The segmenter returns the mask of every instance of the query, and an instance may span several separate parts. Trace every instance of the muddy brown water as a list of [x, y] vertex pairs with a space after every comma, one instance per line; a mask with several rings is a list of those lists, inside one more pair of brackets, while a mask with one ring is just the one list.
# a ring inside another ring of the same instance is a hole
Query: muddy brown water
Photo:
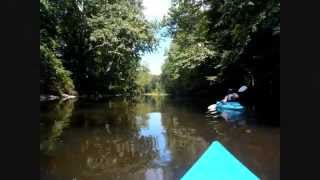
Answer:
[[245, 165], [260, 178], [273, 180], [280, 179], [280, 128], [248, 123], [250, 118], [254, 120], [254, 116], [247, 115], [245, 119], [238, 123], [227, 121], [221, 117], [214, 117], [206, 112], [209, 103], [199, 100], [173, 100], [167, 97], [139, 97], [127, 99], [121, 98], [99, 101], [77, 100], [70, 100], [62, 102], [41, 102], [40, 115], [40, 179], [47, 180], [143, 180], [179, 180], [213, 141], [218, 140], [235, 156]]

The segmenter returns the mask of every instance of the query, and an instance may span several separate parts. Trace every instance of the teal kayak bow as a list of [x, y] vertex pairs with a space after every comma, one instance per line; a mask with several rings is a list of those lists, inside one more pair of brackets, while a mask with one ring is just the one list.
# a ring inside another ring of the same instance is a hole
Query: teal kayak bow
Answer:
[[221, 144], [217, 141], [214, 141], [204, 153], [180, 180], [259, 180], [259, 178], [254, 174], [238, 160]]

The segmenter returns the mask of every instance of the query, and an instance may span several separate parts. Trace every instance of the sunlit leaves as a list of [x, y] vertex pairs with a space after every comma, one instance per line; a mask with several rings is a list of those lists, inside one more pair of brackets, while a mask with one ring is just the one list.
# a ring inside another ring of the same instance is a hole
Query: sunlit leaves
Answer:
[[40, 85], [42, 92], [52, 93], [55, 94], [62, 95], [63, 93], [74, 94], [74, 87], [73, 82], [70, 77], [70, 72], [66, 70], [65, 69], [62, 64], [60, 58], [59, 60], [51, 49], [50, 49], [45, 45], [40, 45], [40, 49], [41, 69], [41, 78], [43, 81]]
[[[173, 38], [173, 42], [168, 53], [168, 58], [163, 68], [163, 79], [169, 88], [174, 89], [186, 89], [187, 87], [183, 81], [193, 81], [195, 85], [202, 76], [210, 75], [217, 75], [220, 82], [233, 75], [225, 71], [238, 62], [244, 54], [248, 54], [248, 46], [253, 43], [256, 34], [271, 30], [276, 34], [280, 32], [280, 21], [279, 16], [280, 8], [280, 4], [278, 0], [269, 0], [265, 1], [249, 0], [215, 1], [174, 0], [174, 5], [170, 10], [169, 15], [162, 24], [169, 27], [169, 33]], [[242, 63], [241, 68], [249, 74], [252, 67]], [[205, 11], [201, 10], [201, 6], [211, 7]], [[242, 74], [245, 76], [252, 76]]]
[[72, 78], [78, 91], [82, 94], [103, 94], [124, 93], [133, 92], [136, 87], [135, 80], [140, 59], [142, 53], [152, 51], [157, 43], [153, 35], [155, 25], [146, 21], [143, 16], [141, 2], [140, 0], [121, 0], [117, 1], [111, 0], [85, 0], [69, 1], [43, 0], [43, 7], [40, 11], [42, 16], [41, 22], [44, 28], [41, 29], [41, 42], [44, 42], [48, 47], [52, 47], [61, 54], [62, 67], [72, 72]]

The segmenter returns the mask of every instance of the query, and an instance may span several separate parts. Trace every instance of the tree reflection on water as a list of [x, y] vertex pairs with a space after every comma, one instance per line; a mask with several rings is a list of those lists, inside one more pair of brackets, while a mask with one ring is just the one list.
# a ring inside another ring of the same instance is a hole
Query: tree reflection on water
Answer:
[[45, 114], [40, 114], [41, 119], [40, 124], [40, 150], [44, 152], [48, 153], [54, 150], [59, 142], [59, 138], [63, 132], [63, 130], [69, 126], [73, 109], [74, 109], [74, 104], [75, 100], [70, 100], [66, 101], [62, 101], [56, 102], [54, 103], [52, 108], [50, 108], [50, 111]]
[[[247, 136], [240, 136], [240, 131], [235, 132], [226, 124], [221, 123], [211, 126], [202, 112], [197, 112], [192, 109], [193, 105], [173, 102], [163, 97], [137, 97], [133, 98], [120, 98], [98, 102], [84, 100], [50, 103], [41, 111], [40, 158], [41, 179], [91, 179], [133, 179], [153, 179], [166, 180], [179, 179], [191, 166], [204, 151], [213, 139], [219, 139], [228, 144], [239, 144], [233, 150], [238, 153], [237, 148], [244, 146], [234, 141], [236, 136], [241, 137], [244, 143]], [[223, 134], [216, 133], [219, 129]]]

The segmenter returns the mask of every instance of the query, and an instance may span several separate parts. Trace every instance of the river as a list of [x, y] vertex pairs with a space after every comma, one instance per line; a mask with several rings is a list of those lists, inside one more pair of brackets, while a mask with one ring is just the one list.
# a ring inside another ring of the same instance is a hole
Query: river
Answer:
[[260, 178], [273, 180], [280, 179], [280, 128], [256, 123], [255, 115], [248, 112], [244, 120], [237, 122], [226, 121], [223, 117], [214, 117], [206, 112], [210, 101], [206, 99], [172, 99], [168, 97], [154, 97], [145, 96], [133, 98], [118, 98], [96, 101], [72, 99], [65, 101], [42, 102], [40, 108], [40, 180], [96, 180], [100, 179], [109, 180], [179, 180], [213, 141], [218, 140], [235, 156], [245, 165]]

